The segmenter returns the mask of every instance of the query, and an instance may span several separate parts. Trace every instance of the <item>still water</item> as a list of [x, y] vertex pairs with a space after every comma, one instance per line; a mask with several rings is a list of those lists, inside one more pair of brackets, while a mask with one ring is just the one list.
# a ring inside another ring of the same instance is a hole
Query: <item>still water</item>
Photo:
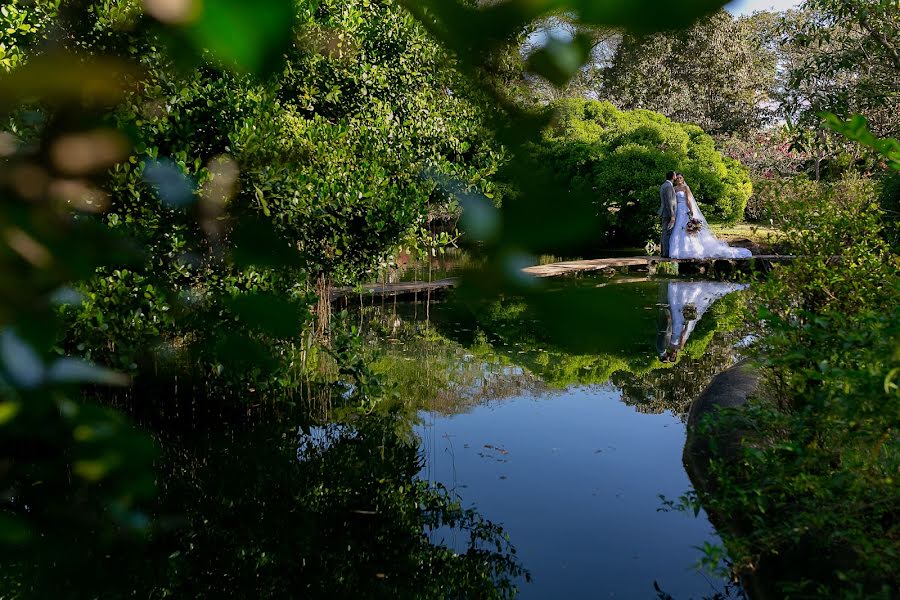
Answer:
[[[682, 463], [686, 409], [712, 377], [738, 359], [742, 333], [737, 308], [742, 284], [676, 280], [634, 282], [600, 286], [587, 281], [579, 287], [607, 311], [604, 319], [583, 325], [594, 345], [570, 350], [564, 340], [533, 319], [528, 307], [513, 303], [495, 305], [473, 322], [461, 322], [457, 312], [440, 304], [429, 307], [427, 324], [421, 306], [395, 305], [370, 307], [368, 324], [382, 322], [371, 341], [383, 351], [380, 366], [385, 380], [397, 382], [419, 409], [416, 431], [424, 464], [419, 477], [442, 484], [487, 519], [503, 527], [532, 581], [518, 580], [519, 597], [656, 598], [655, 584], [676, 598], [703, 598], [724, 590], [724, 583], [697, 568], [703, 545], [719, 541], [704, 512], [698, 515], [666, 510], [662, 498], [676, 499], [692, 486]], [[443, 527], [429, 533], [430, 542], [465, 551], [468, 536]]]
[[701, 557], [695, 547], [717, 539], [704, 514], [698, 518], [679, 512], [661, 512], [660, 494], [675, 499], [691, 486], [681, 462], [685, 425], [673, 414], [642, 414], [622, 402], [620, 391], [611, 385], [586, 388], [577, 386], [541, 397], [521, 396], [481, 406], [464, 415], [445, 417], [428, 414], [420, 430], [428, 460], [423, 476], [444, 482], [487, 518], [503, 525], [534, 580], [520, 587], [522, 598], [579, 597], [629, 598], [654, 597], [653, 582], [680, 599], [715, 593], [716, 589], [694, 566]]
[[713, 377], [740, 357], [743, 328], [741, 285], [721, 282], [647, 280], [610, 281], [585, 277], [556, 283], [529, 298], [506, 298], [463, 307], [451, 297], [431, 304], [370, 300], [346, 315], [336, 315], [331, 352], [343, 354], [342, 368], [315, 344], [294, 356], [303, 383], [290, 398], [270, 398], [277, 385], [258, 391], [264, 372], [239, 396], [222, 397], [179, 378], [177, 387], [147, 380], [116, 401], [154, 438], [158, 450], [156, 496], [147, 508], [147, 537], [117, 540], [114, 552], [98, 535], [49, 541], [49, 555], [11, 557], [0, 571], [0, 596], [16, 598], [272, 598], [508, 598], [517, 590], [521, 598], [658, 598], [654, 583], [677, 600], [713, 597], [725, 584], [693, 568], [703, 555], [697, 548], [718, 538], [705, 516], [666, 511], [661, 496], [674, 500], [691, 488], [682, 463], [686, 411]]

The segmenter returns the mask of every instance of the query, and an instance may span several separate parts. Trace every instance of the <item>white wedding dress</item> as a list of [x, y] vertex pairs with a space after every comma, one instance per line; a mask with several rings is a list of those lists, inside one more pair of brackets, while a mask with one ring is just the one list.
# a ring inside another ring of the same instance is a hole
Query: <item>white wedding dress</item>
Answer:
[[699, 208], [695, 203], [696, 216], [703, 224], [702, 229], [694, 235], [687, 234], [686, 228], [690, 215], [685, 191], [679, 191], [675, 194], [677, 199], [676, 212], [676, 220], [670, 239], [669, 256], [676, 259], [729, 258], [750, 258], [752, 255], [749, 249], [731, 247], [726, 243], [719, 240], [714, 236]]
[[[714, 281], [673, 281], [668, 283], [667, 293], [669, 308], [671, 312], [672, 332], [671, 346], [682, 347], [690, 336], [697, 324], [713, 303], [728, 294], [749, 288], [748, 284]], [[695, 310], [690, 319], [684, 317], [684, 308], [688, 305], [693, 305]]]

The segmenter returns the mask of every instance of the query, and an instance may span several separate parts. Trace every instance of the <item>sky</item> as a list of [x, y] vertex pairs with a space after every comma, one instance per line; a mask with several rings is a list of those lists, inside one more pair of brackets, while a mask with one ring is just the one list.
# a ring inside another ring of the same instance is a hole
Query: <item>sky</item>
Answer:
[[796, 7], [800, 4], [800, 0], [734, 0], [725, 7], [733, 14], [738, 15], [747, 15], [760, 10], [785, 10]]

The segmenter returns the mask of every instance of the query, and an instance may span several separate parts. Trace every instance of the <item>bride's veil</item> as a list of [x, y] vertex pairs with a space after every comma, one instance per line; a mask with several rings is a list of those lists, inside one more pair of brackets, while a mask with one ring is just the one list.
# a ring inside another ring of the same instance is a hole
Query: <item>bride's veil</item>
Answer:
[[693, 203], [695, 218], [698, 219], [702, 224], [704, 229], [708, 230], [709, 229], [707, 221], [701, 210], [700, 206], [692, 192], [691, 191], [692, 205]]

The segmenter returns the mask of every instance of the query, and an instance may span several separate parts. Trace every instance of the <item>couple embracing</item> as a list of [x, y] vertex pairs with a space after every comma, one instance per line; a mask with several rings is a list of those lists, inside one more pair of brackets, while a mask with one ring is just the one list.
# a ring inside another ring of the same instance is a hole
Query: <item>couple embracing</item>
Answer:
[[674, 171], [669, 171], [660, 189], [661, 204], [658, 212], [660, 216], [662, 229], [661, 244], [661, 255], [668, 258], [685, 259], [720, 258], [751, 258], [751, 252], [743, 248], [734, 248], [716, 238], [711, 231], [683, 175]]

